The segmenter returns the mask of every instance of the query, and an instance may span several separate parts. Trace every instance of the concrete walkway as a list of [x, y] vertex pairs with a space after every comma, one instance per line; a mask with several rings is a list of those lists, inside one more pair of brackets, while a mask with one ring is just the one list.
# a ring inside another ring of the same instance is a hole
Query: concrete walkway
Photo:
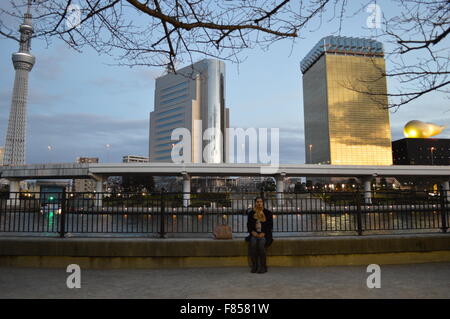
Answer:
[[429, 263], [427, 264], [392, 265], [381, 265], [381, 288], [367, 289], [366, 280], [369, 275], [365, 266], [310, 267], [301, 268], [289, 267], [271, 267], [267, 274], [251, 274], [246, 267], [231, 268], [150, 269], [146, 270], [122, 269], [118, 270], [81, 270], [81, 289], [67, 289], [66, 280], [69, 275], [64, 269], [0, 268], [0, 298], [207, 298], [342, 298], [450, 298], [450, 263]]

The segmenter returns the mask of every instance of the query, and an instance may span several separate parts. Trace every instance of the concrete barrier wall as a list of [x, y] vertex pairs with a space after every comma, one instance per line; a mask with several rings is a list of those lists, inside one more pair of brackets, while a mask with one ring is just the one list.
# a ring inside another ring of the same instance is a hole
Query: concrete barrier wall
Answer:
[[[224, 240], [204, 239], [88, 238], [14, 238], [2, 237], [0, 241], [0, 266], [43, 267], [65, 267], [72, 262], [86, 268], [134, 268], [248, 266], [247, 245], [243, 239]], [[317, 266], [340, 265], [358, 265], [374, 263], [384, 264], [399, 263], [440, 262], [450, 261], [450, 234], [422, 234], [420, 235], [383, 235], [359, 237], [355, 236], [292, 238], [275, 238], [274, 244], [268, 249], [269, 266]]]

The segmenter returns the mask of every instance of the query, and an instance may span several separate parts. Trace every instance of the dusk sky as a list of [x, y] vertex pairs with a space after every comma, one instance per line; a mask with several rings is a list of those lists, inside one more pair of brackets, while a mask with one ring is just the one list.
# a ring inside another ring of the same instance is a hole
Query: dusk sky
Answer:
[[[48, 48], [43, 40], [32, 39], [32, 53], [36, 58], [36, 63], [30, 74], [29, 82], [27, 142], [27, 163], [64, 162], [74, 162], [77, 156], [99, 157], [101, 162], [120, 162], [124, 155], [148, 155], [149, 113], [153, 110], [155, 78], [165, 73], [163, 68], [149, 67], [124, 67], [112, 65], [119, 63], [112, 56], [100, 55], [86, 47], [81, 54], [70, 49], [62, 42], [55, 39]], [[304, 163], [303, 105], [302, 80], [299, 63], [320, 38], [331, 34], [338, 35], [338, 21], [328, 23], [325, 18], [320, 26], [317, 20], [294, 42], [288, 39], [277, 42], [266, 51], [256, 48], [241, 52], [241, 57], [244, 61], [238, 65], [226, 61], [226, 107], [230, 108], [230, 122], [232, 127], [280, 128], [280, 163]], [[408, 121], [413, 119], [450, 126], [450, 100], [444, 93], [434, 92], [391, 112], [391, 125], [393, 140], [403, 137], [402, 128]], [[0, 145], [4, 145], [11, 103], [14, 75], [11, 54], [18, 51], [18, 43], [3, 37], [0, 41]], [[363, 10], [354, 16], [345, 20], [339, 35], [357, 37], [372, 37], [379, 31], [365, 27], [369, 14]], [[389, 1], [377, 1], [384, 14], [395, 12]], [[437, 137], [450, 138], [450, 127]], [[395, 81], [389, 81], [388, 90], [398, 85]], [[352, 8], [356, 10], [359, 6], [353, 1]], [[112, 147], [107, 151], [106, 144]]]

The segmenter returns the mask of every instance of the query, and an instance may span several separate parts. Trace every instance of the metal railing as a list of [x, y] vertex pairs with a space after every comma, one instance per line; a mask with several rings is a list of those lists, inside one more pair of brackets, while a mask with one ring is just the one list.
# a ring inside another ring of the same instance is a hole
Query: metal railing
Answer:
[[61, 192], [57, 193], [9, 193], [0, 200], [0, 233], [34, 233], [59, 236], [97, 234], [133, 234], [157, 237], [210, 234], [217, 225], [229, 225], [235, 235], [246, 235], [247, 210], [253, 206], [254, 198], [263, 195], [266, 207], [273, 212], [274, 222], [274, 235], [299, 236], [318, 234], [336, 235], [353, 233], [358, 234], [436, 231], [447, 232], [449, 222], [450, 192], [442, 190], [437, 192], [372, 191], [370, 200], [362, 191], [344, 192], [280, 193], [271, 192], [261, 193], [167, 193], [84, 193]]

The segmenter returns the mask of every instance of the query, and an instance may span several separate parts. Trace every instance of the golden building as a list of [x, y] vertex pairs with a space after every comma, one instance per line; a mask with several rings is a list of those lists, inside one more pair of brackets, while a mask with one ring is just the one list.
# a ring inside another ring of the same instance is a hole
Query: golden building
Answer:
[[381, 75], [385, 72], [385, 64], [382, 43], [373, 40], [356, 38], [330, 36], [321, 39], [302, 61], [304, 110], [306, 163], [342, 165], [392, 165], [391, 134], [387, 98], [386, 78]]

